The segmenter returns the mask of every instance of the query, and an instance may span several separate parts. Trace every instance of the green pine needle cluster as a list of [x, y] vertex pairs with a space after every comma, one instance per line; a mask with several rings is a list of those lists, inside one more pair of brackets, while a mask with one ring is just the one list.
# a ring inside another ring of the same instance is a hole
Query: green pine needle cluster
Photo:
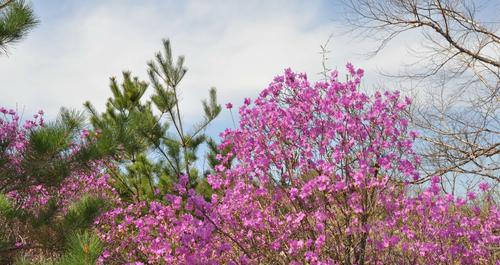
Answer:
[[[121, 84], [115, 78], [111, 78], [110, 85], [112, 96], [107, 100], [105, 112], [99, 113], [90, 102], [86, 102], [85, 106], [90, 114], [93, 127], [98, 139], [97, 146], [103, 146], [103, 156], [112, 157], [117, 166], [108, 169], [115, 180], [117, 188], [123, 197], [133, 201], [150, 200], [162, 194], [172, 191], [172, 186], [181, 175], [187, 175], [189, 179], [189, 188], [194, 188], [208, 196], [211, 192], [202, 172], [197, 168], [195, 164], [199, 158], [198, 153], [201, 145], [209, 140], [205, 133], [206, 127], [221, 113], [221, 107], [217, 102], [216, 88], [210, 88], [208, 99], [202, 102], [203, 113], [200, 121], [187, 129], [180, 110], [179, 86], [187, 71], [184, 65], [184, 57], [180, 56], [174, 61], [170, 41], [163, 40], [163, 52], [156, 53], [154, 59], [148, 63], [149, 83], [140, 80], [129, 72], [123, 72]], [[152, 91], [150, 97], [145, 96], [150, 87]]]
[[[29, 241], [25, 247], [36, 251], [40, 251], [38, 255], [28, 255], [17, 257], [18, 260], [16, 264], [83, 264], [95, 264], [96, 260], [102, 252], [102, 246], [96, 236], [92, 232], [91, 226], [96, 217], [104, 211], [108, 206], [106, 202], [102, 199], [89, 196], [85, 196], [78, 201], [72, 204], [66, 214], [62, 216], [58, 215], [60, 212], [55, 200], [51, 200], [45, 208], [41, 210], [37, 216], [32, 215], [24, 211], [18, 209], [14, 209], [12, 205], [4, 195], [0, 195], [0, 226], [6, 224], [12, 227], [16, 226], [23, 229], [23, 234], [30, 235]], [[13, 245], [14, 240], [13, 234], [9, 234], [8, 228], [0, 232], [0, 264], [9, 264], [16, 256], [16, 250], [21, 250]], [[46, 258], [53, 255], [54, 259]], [[44, 262], [37, 263], [37, 259]]]
[[[67, 211], [62, 211], [61, 204], [53, 196], [45, 206], [41, 207], [34, 213], [23, 209], [5, 195], [13, 191], [22, 193], [36, 185], [43, 185], [48, 188], [52, 187], [58, 188], [64, 180], [70, 176], [72, 172], [82, 172], [92, 169], [92, 160], [102, 155], [92, 143], [81, 144], [82, 148], [76, 154], [72, 148], [77, 143], [81, 143], [80, 133], [85, 121], [83, 114], [79, 112], [62, 109], [57, 120], [46, 123], [41, 127], [31, 128], [27, 135], [28, 142], [20, 163], [21, 169], [12, 167], [7, 159], [1, 159], [9, 156], [8, 143], [4, 142], [0, 143], [0, 204], [0, 264], [10, 264], [18, 257], [20, 253], [29, 252], [30, 256], [24, 258], [25, 262], [29, 259], [39, 256], [59, 256], [72, 251], [69, 245], [73, 236], [88, 232], [96, 217], [108, 207], [107, 203], [102, 199], [87, 195], [72, 203]], [[21, 235], [26, 240], [26, 244], [22, 246], [14, 246]]]
[[5, 0], [0, 3], [0, 53], [7, 53], [8, 45], [15, 43], [22, 39], [30, 30], [38, 24], [38, 19], [36, 18], [30, 5], [21, 0]]
[[0, 143], [0, 178], [3, 184], [0, 188], [0, 193], [7, 193], [13, 191], [21, 191], [28, 187], [42, 184], [48, 187], [54, 187], [59, 185], [68, 176], [77, 169], [90, 169], [92, 163], [92, 159], [100, 157], [101, 153], [96, 148], [94, 144], [90, 143], [82, 146], [81, 150], [75, 154], [72, 150], [73, 143], [80, 141], [80, 130], [83, 128], [85, 119], [81, 112], [67, 110], [63, 108], [57, 120], [31, 130], [27, 136], [29, 141], [27, 148], [23, 155], [21, 163], [22, 167], [21, 172], [11, 166], [6, 158], [8, 155], [7, 147], [10, 143], [4, 142]]
[[95, 265], [103, 250], [103, 246], [97, 236], [93, 233], [87, 231], [79, 233], [71, 235], [65, 247], [67, 252], [62, 257], [58, 258], [37, 260], [33, 260], [25, 256], [20, 257], [15, 261], [14, 265]]

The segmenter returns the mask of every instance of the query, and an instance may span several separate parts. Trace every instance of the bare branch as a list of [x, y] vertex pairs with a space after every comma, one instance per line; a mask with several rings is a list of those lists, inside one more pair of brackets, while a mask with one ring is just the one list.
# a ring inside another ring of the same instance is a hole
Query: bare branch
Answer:
[[486, 178], [496, 183], [500, 182], [500, 43], [498, 23], [483, 23], [478, 19], [476, 2], [471, 0], [344, 0], [348, 10], [347, 20], [355, 29], [376, 40], [378, 45], [371, 54], [375, 56], [390, 42], [405, 32], [421, 33], [423, 38], [420, 48], [411, 50], [411, 54], [416, 61], [410, 63], [399, 73], [386, 73], [387, 76], [402, 78], [404, 80], [420, 80], [410, 91], [425, 92], [426, 96], [408, 115], [413, 125], [421, 134], [416, 147], [422, 158], [421, 172], [425, 175], [420, 182], [427, 181], [433, 174], [451, 178], [449, 182], [454, 187], [457, 182], [456, 176]]

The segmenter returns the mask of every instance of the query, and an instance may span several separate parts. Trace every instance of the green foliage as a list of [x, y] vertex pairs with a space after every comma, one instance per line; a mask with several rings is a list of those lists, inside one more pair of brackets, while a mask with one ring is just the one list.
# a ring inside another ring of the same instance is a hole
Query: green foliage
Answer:
[[[31, 260], [29, 256], [22, 256], [18, 260], [16, 264], [95, 264], [95, 261], [102, 251], [102, 247], [98, 239], [94, 234], [90, 233], [93, 222], [97, 216], [107, 208], [107, 204], [103, 199], [90, 196], [85, 196], [72, 204], [64, 215], [60, 215], [61, 212], [55, 200], [51, 199], [45, 209], [41, 209], [38, 215], [31, 215], [24, 213], [17, 215], [10, 214], [13, 210], [5, 196], [0, 196], [0, 225], [2, 220], [8, 220], [11, 224], [15, 224], [26, 229], [29, 236], [29, 246], [36, 246], [36, 250], [45, 250], [53, 254], [62, 254], [62, 256], [57, 262], [47, 258], [43, 259], [43, 262], [37, 263]], [[4, 238], [6, 234], [0, 232], [0, 253], [4, 252], [13, 255], [6, 249], [12, 249], [13, 238], [8, 237]], [[1, 218], [9, 215], [9, 218]], [[25, 218], [27, 214], [30, 218]]]
[[50, 200], [48, 206], [37, 216], [33, 216], [31, 217], [33, 233], [38, 234], [36, 241], [49, 248], [58, 249], [62, 249], [72, 235], [83, 232], [90, 228], [95, 218], [107, 208], [106, 202], [102, 199], [86, 195], [79, 200], [72, 203], [66, 213], [61, 216], [55, 215], [62, 212], [60, 208], [55, 204], [55, 200]]
[[73, 203], [64, 217], [63, 222], [63, 230], [67, 231], [71, 233], [75, 231], [82, 231], [88, 228], [92, 225], [93, 220], [107, 207], [106, 203], [103, 199], [90, 196], [86, 195], [77, 202]]
[[[0, 193], [0, 230], [4, 230], [5, 229], [7, 225], [7, 221], [15, 216], [17, 211], [16, 210], [13, 206], [9, 199], [4, 195]], [[11, 238], [9, 233], [4, 233], [0, 232], [0, 249], [4, 249], [7, 248], [11, 246]], [[0, 264], [2, 260], [2, 258], [1, 257], [0, 260]]]
[[6, 148], [9, 143], [0, 143], [0, 181], [3, 185], [0, 188], [0, 192], [5, 193], [15, 190], [20, 191], [32, 186], [42, 184], [48, 187], [58, 186], [69, 174], [77, 169], [89, 169], [93, 158], [99, 157], [100, 153], [92, 143], [82, 145], [79, 151], [75, 153], [73, 150], [74, 144], [80, 141], [80, 131], [83, 127], [84, 117], [82, 113], [65, 109], [61, 109], [58, 119], [56, 121], [47, 123], [42, 127], [37, 127], [30, 130], [27, 136], [28, 141], [26, 150], [23, 152], [21, 164], [22, 170], [18, 170], [10, 165], [8, 159], [1, 159], [8, 156]]
[[38, 21], [33, 12], [32, 7], [21, 0], [5, 0], [0, 3], [0, 51], [6, 54], [8, 45], [16, 42], [22, 39], [32, 28], [38, 24]]
[[[111, 78], [110, 87], [113, 96], [108, 99], [105, 113], [99, 113], [89, 101], [84, 104], [91, 115], [91, 122], [98, 140], [96, 144], [104, 156], [112, 157], [116, 163], [116, 167], [110, 167], [109, 171], [116, 181], [116, 186], [123, 198], [131, 200], [149, 200], [172, 190], [172, 184], [182, 175], [188, 175], [190, 188], [194, 188], [209, 196], [211, 191], [203, 176], [195, 166], [200, 146], [208, 140], [204, 132], [208, 125], [217, 117], [221, 110], [221, 106], [217, 103], [215, 87], [209, 90], [209, 96], [207, 100], [202, 101], [203, 113], [202, 120], [187, 129], [180, 113], [179, 85], [188, 70], [184, 66], [184, 57], [179, 56], [174, 63], [170, 43], [167, 39], [163, 43], [163, 52], [156, 53], [154, 60], [148, 63], [149, 84], [134, 77], [128, 72], [123, 72], [123, 80], [120, 85], [115, 78]], [[148, 87], [154, 88], [149, 98], [145, 97]]]
[[14, 265], [55, 265], [55, 262], [50, 259], [47, 259], [35, 261], [31, 259], [28, 255], [26, 255], [24, 256], [18, 257], [14, 263]]
[[12, 205], [10, 201], [4, 194], [0, 194], [0, 216], [6, 218], [12, 218], [17, 215], [16, 214], [17, 211], [16, 210]]
[[[92, 158], [96, 157], [100, 154], [91, 142], [83, 142], [80, 133], [83, 126], [84, 118], [83, 113], [62, 109], [57, 121], [46, 123], [42, 126], [36, 126], [27, 131], [25, 148], [19, 156], [20, 162], [19, 166], [13, 168], [8, 159], [0, 160], [0, 224], [0, 263], [10, 264], [14, 258], [20, 254], [28, 253], [32, 256], [43, 255], [47, 253], [60, 254], [64, 252], [66, 243], [72, 235], [82, 232], [89, 228], [98, 214], [104, 210], [107, 205], [102, 199], [86, 196], [71, 205], [67, 211], [62, 210], [62, 205], [57, 196], [50, 197], [49, 201], [43, 206], [31, 209], [23, 209], [15, 202], [9, 200], [4, 194], [14, 191], [25, 196], [33, 186], [42, 185], [50, 190], [58, 189], [63, 181], [74, 172], [84, 172], [93, 166]], [[8, 157], [11, 151], [7, 149], [9, 142], [2, 142], [4, 148], [0, 149], [0, 157]], [[21, 238], [26, 242], [26, 246], [18, 247], [13, 246]], [[74, 146], [79, 146], [79, 150], [75, 151]]]
[[32, 228], [35, 230], [47, 230], [46, 227], [51, 225], [55, 223], [55, 220], [57, 212], [59, 208], [56, 199], [52, 198], [51, 198], [45, 207], [40, 207], [40, 210], [38, 214], [34, 215], [33, 214], [29, 220], [31, 223]]
[[71, 237], [67, 245], [67, 253], [54, 265], [94, 265], [101, 254], [103, 250], [103, 247], [97, 236], [94, 233], [85, 232], [79, 233]]
[[54, 259], [33, 260], [27, 256], [22, 256], [18, 258], [14, 264], [17, 265], [95, 265], [99, 256], [100, 256], [104, 248], [95, 233], [86, 231], [80, 233], [72, 234], [69, 239], [65, 248], [66, 250], [64, 255], [58, 259], [52, 258]]

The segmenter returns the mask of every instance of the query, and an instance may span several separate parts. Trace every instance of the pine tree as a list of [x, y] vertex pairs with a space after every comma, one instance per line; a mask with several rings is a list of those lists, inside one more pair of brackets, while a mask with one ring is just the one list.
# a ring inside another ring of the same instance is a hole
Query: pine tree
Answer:
[[0, 142], [0, 184], [0, 193], [7, 193], [13, 191], [21, 191], [30, 186], [43, 184], [48, 187], [58, 186], [70, 173], [80, 169], [90, 169], [93, 160], [100, 154], [92, 150], [96, 148], [92, 145], [82, 145], [82, 147], [77, 153], [71, 152], [75, 142], [79, 140], [81, 130], [83, 129], [84, 117], [81, 112], [72, 111], [62, 108], [59, 117], [55, 122], [46, 123], [42, 126], [29, 130], [27, 137], [28, 141], [26, 148], [21, 157], [21, 169], [16, 168], [11, 166], [7, 158], [10, 154], [11, 150], [8, 149], [10, 143], [4, 139]]
[[[201, 121], [188, 129], [180, 113], [179, 86], [187, 71], [184, 65], [184, 57], [180, 56], [174, 61], [169, 40], [163, 40], [163, 52], [158, 52], [153, 60], [148, 63], [149, 84], [134, 77], [128, 72], [123, 72], [123, 80], [120, 85], [116, 78], [111, 78], [110, 85], [112, 97], [108, 99], [105, 113], [99, 113], [90, 102], [86, 102], [85, 106], [91, 115], [91, 122], [98, 137], [97, 145], [105, 147], [103, 155], [113, 158], [116, 163], [114, 167], [109, 167], [110, 172], [116, 181], [116, 185], [123, 196], [134, 201], [153, 199], [172, 191], [172, 186], [180, 176], [185, 175], [189, 177], [189, 188], [194, 188], [208, 196], [211, 191], [201, 171], [197, 169], [195, 164], [198, 159], [198, 150], [208, 139], [204, 132], [208, 125], [217, 117], [221, 110], [221, 106], [217, 103], [215, 87], [209, 90], [209, 99], [202, 101], [204, 114]], [[147, 90], [152, 87], [153, 92], [148, 99], [145, 95]]]
[[[87, 233], [94, 220], [107, 206], [105, 199], [92, 195], [84, 195], [69, 202], [67, 210], [63, 210], [64, 205], [59, 196], [47, 196], [48, 201], [44, 205], [26, 207], [26, 202], [38, 192], [34, 187], [43, 187], [49, 191], [54, 191], [59, 189], [64, 181], [70, 177], [76, 172], [81, 173], [95, 171], [93, 163], [100, 153], [96, 152], [97, 148], [90, 142], [82, 142], [81, 133], [84, 119], [81, 113], [63, 109], [58, 119], [54, 122], [40, 123], [31, 127], [24, 125], [25, 131], [19, 124], [18, 116], [11, 113], [0, 118], [0, 264], [12, 264], [13, 260], [29, 253], [25, 258], [24, 262], [30, 262], [31, 258], [36, 257], [40, 258], [57, 257], [66, 253], [74, 253], [72, 238]], [[9, 120], [9, 114], [14, 118]], [[18, 244], [21, 238], [23, 244]]]
[[22, 0], [5, 0], [0, 3], [0, 53], [7, 53], [8, 46], [22, 39], [34, 27], [38, 24], [38, 20], [35, 16], [31, 6], [27, 4]]

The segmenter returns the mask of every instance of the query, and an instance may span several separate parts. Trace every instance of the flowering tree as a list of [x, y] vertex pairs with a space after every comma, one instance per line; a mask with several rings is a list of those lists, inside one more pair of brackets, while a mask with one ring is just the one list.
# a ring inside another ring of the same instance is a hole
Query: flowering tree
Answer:
[[[333, 72], [329, 81], [311, 84], [305, 75], [286, 70], [284, 75], [276, 77], [252, 104], [249, 98], [239, 112], [241, 116], [239, 128], [223, 132], [221, 148], [227, 151], [217, 157], [216, 173], [208, 176], [208, 181], [214, 191], [210, 201], [205, 200], [193, 190], [186, 190], [187, 177], [181, 178], [173, 193], [167, 195], [164, 202], [135, 204], [108, 212], [98, 222], [100, 237], [107, 246], [101, 260], [108, 263], [137, 262], [141, 264], [423, 264], [489, 264], [495, 260], [498, 250], [499, 213], [493, 202], [485, 194], [481, 206], [474, 201], [477, 194], [470, 192], [466, 199], [440, 194], [439, 180], [436, 176], [424, 192], [413, 194], [408, 183], [419, 178], [415, 168], [420, 159], [414, 154], [412, 146], [416, 133], [409, 131], [403, 112], [411, 102], [408, 98], [401, 98], [398, 92], [375, 93], [372, 98], [357, 90], [364, 72], [348, 64], [349, 80], [340, 83], [337, 78], [337, 72]], [[483, 184], [480, 189], [488, 190], [487, 184]]]

